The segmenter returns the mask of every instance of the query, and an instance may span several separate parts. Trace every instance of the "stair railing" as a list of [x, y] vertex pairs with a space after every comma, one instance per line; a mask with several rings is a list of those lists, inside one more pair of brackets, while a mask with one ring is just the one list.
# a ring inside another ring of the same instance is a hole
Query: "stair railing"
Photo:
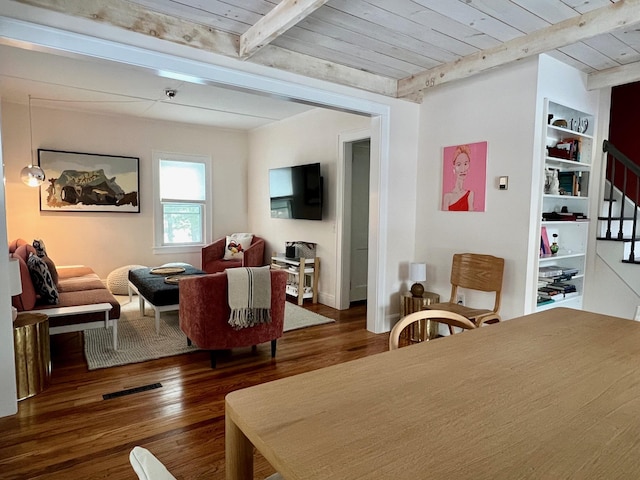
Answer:
[[[612, 144], [608, 141], [604, 139], [603, 146], [603, 152], [608, 153], [606, 170], [609, 181], [610, 179], [609, 204], [607, 219], [607, 228], [605, 238], [612, 239], [611, 226], [613, 220], [618, 220], [619, 225], [619, 229], [617, 233], [617, 240], [625, 240], [623, 232], [624, 221], [632, 221], [630, 254], [626, 261], [631, 262], [635, 262], [635, 244], [637, 229], [638, 208], [640, 196], [640, 167], [621, 152]], [[614, 219], [612, 214], [614, 185], [618, 187], [622, 195], [619, 217]], [[632, 218], [624, 218], [625, 205], [627, 198], [633, 205], [633, 214]], [[622, 168], [622, 182], [616, 182], [616, 168]], [[628, 187], [632, 181], [635, 185], [635, 192], [631, 193], [632, 188]]]

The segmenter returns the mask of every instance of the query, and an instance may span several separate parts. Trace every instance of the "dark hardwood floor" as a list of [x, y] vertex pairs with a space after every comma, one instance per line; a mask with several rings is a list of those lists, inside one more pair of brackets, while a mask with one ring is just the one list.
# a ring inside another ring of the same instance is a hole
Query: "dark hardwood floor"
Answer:
[[[81, 333], [57, 335], [51, 339], [53, 372], [51, 385], [46, 391], [19, 403], [19, 414], [0, 419], [0, 479], [91, 479], [130, 480], [136, 478], [128, 459], [130, 450], [137, 445], [147, 448], [157, 456], [178, 479], [224, 479], [224, 397], [230, 391], [387, 351], [388, 334], [375, 335], [365, 330], [366, 308], [362, 304], [343, 312], [319, 304], [304, 306], [323, 315], [336, 319], [335, 323], [288, 332], [279, 340], [276, 360], [271, 360], [269, 343], [260, 345], [254, 354], [250, 348], [234, 350], [220, 357], [217, 370], [210, 369], [208, 352], [197, 352], [143, 363], [92, 371], [87, 371]], [[161, 388], [105, 400], [102, 395], [160, 382]], [[255, 478], [264, 478], [273, 473], [272, 466], [256, 455]]]

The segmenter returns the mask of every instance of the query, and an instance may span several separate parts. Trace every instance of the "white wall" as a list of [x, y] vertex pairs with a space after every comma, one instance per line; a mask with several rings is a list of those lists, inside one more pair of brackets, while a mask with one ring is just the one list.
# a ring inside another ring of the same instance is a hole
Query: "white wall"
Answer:
[[[534, 136], [537, 63], [534, 58], [516, 64], [428, 91], [421, 108], [419, 163], [416, 176], [417, 182], [416, 250], [414, 256], [407, 255], [405, 261], [419, 260], [427, 262], [427, 290], [439, 293], [443, 302], [449, 299], [451, 261], [453, 253], [468, 252], [491, 254], [506, 259], [501, 314], [506, 319], [523, 314], [528, 241], [531, 189], [532, 155]], [[448, 212], [440, 210], [442, 190], [442, 149], [447, 146], [481, 141], [488, 141], [486, 204], [486, 212]], [[466, 303], [492, 306], [492, 297], [467, 295]], [[497, 189], [497, 176], [509, 176], [509, 188], [505, 192]]]
[[[0, 386], [0, 417], [11, 415], [17, 413], [17, 393], [15, 371], [13, 343], [13, 330], [11, 320], [11, 305], [8, 286], [9, 282], [9, 274], [8, 255], [0, 255], [0, 304], [0, 350]], [[0, 180], [0, 241], [7, 242], [5, 188], [5, 182]], [[0, 136], [0, 178], [4, 178], [5, 173], [4, 160], [2, 149], [3, 140]], [[4, 112], [0, 105], [0, 125], [2, 120]]]
[[[254, 129], [249, 136], [249, 220], [253, 233], [264, 237], [267, 242], [267, 252], [284, 252], [285, 242], [298, 240], [317, 243], [317, 255], [320, 259], [319, 302], [335, 308], [336, 274], [336, 224], [339, 213], [336, 209], [337, 183], [338, 135], [346, 131], [359, 130], [370, 127], [372, 121], [369, 117], [322, 109], [316, 109], [292, 118], [267, 126]], [[318, 162], [324, 179], [323, 221], [284, 219], [270, 218], [269, 187], [269, 169]]]
[[153, 196], [151, 152], [157, 150], [180, 153], [208, 155], [212, 157], [213, 220], [213, 238], [218, 238], [234, 231], [245, 231], [247, 227], [247, 198], [246, 189], [248, 144], [246, 132], [167, 122], [32, 107], [34, 150], [41, 148], [140, 157], [140, 213], [40, 212], [38, 189], [26, 187], [20, 180], [20, 170], [29, 162], [28, 110], [26, 105], [4, 102], [2, 130], [6, 168], [7, 224], [9, 240], [21, 237], [30, 242], [35, 238], [44, 239], [50, 257], [58, 264], [85, 264], [91, 266], [103, 279], [116, 267], [129, 264], [139, 264], [151, 266], [173, 261], [182, 261], [200, 266], [200, 249], [196, 248], [193, 253], [153, 254]]

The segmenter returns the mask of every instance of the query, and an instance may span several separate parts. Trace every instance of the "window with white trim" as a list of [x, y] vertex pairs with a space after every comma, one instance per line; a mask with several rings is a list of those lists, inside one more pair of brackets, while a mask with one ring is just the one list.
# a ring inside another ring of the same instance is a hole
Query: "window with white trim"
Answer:
[[156, 190], [155, 221], [155, 247], [177, 247], [200, 246], [208, 242], [210, 237], [209, 230], [208, 214], [211, 210], [209, 184], [210, 156], [187, 155], [164, 152], [154, 152], [154, 173]]

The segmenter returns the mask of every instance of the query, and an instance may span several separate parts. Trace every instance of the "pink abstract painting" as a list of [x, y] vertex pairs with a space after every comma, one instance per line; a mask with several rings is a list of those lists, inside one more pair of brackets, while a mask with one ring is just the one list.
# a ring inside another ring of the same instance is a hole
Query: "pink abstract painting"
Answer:
[[464, 211], [485, 212], [486, 184], [486, 170], [488, 142], [481, 142], [444, 147], [443, 154], [442, 211]]

